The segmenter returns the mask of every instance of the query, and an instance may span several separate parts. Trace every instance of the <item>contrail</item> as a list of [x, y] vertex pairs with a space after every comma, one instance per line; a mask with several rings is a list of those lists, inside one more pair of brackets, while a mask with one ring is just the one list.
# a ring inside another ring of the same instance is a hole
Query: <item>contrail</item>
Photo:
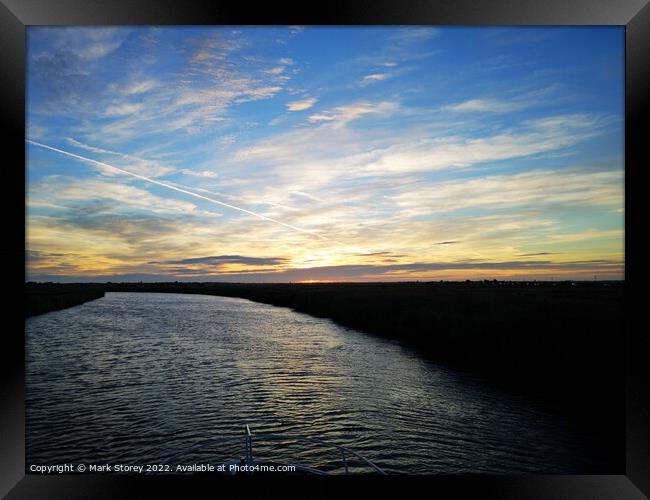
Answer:
[[110, 168], [133, 177], [170, 189], [219, 205], [248, 214], [261, 219], [281, 225], [299, 232], [315, 236], [323, 240], [330, 240], [330, 239], [318, 233], [297, 227], [252, 211], [239, 207], [211, 198], [180, 188], [176, 186], [125, 170], [121, 168], [99, 161], [92, 159], [66, 151], [44, 144], [29, 139], [25, 139], [28, 143], [63, 154], [76, 159]]
[[262, 200], [255, 200], [238, 196], [229, 195], [224, 193], [212, 191], [203, 188], [187, 186], [176, 182], [172, 182], [174, 186], [186, 189], [191, 189], [195, 191], [199, 191], [210, 194], [224, 197], [245, 202], [248, 202], [273, 206], [290, 210], [298, 210], [294, 207], [293, 207], [273, 202], [261, 199]]

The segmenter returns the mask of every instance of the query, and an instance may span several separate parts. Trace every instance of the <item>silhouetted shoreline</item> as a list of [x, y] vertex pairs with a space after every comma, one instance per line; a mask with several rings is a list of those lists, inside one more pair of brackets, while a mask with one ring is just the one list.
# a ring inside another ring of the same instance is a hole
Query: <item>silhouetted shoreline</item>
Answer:
[[105, 293], [102, 289], [88, 288], [73, 289], [54, 287], [32, 287], [28, 286], [26, 291], [25, 304], [25, 317], [28, 317], [43, 314], [52, 311], [59, 310], [71, 307], [103, 297]]
[[171, 283], [27, 284], [28, 297], [38, 297], [35, 291], [54, 293], [82, 293], [89, 297], [94, 293], [115, 292], [191, 293], [237, 297], [282, 307], [324, 318], [357, 330], [399, 340], [403, 344], [417, 348], [425, 355], [460, 368], [486, 375], [497, 383], [534, 392], [561, 410], [579, 414], [600, 429], [623, 428], [625, 364], [623, 309], [624, 282], [482, 282], [329, 283], [307, 284]]

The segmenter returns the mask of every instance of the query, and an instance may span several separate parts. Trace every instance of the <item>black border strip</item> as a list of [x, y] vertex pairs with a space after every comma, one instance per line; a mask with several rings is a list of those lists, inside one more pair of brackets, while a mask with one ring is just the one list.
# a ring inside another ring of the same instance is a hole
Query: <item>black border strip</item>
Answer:
[[3, 0], [3, 2], [24, 25], [78, 25], [119, 24], [123, 25], [170, 24], [273, 24], [286, 25], [309, 24], [388, 24], [519, 25], [528, 24], [573, 25], [625, 25], [639, 12], [648, 0], [547, 0], [542, 3], [531, 0], [493, 0], [489, 2], [470, 0], [405, 0], [398, 2], [394, 0], [329, 0], [318, 5], [302, 2], [291, 3], [259, 2], [253, 6], [230, 0], [195, 0], [191, 1], [173, 0]]
[[650, 6], [646, 0], [517, 0], [493, 0], [489, 3], [469, 0], [358, 0], [354, 1], [330, 0], [317, 7], [306, 2], [280, 5], [275, 2], [259, 2], [253, 6], [232, 1], [206, 0], [2, 0], [0, 7], [0, 125], [15, 160], [4, 162], [4, 174], [12, 174], [9, 196], [3, 197], [5, 221], [17, 221], [5, 245], [0, 247], [5, 258], [5, 278], [15, 290], [14, 297], [22, 297], [24, 282], [24, 197], [25, 25], [90, 25], [273, 24], [325, 24], [550, 25], [626, 25], [626, 176], [625, 203], [627, 387], [626, 476], [540, 476], [536, 475], [492, 476], [481, 475], [392, 478], [370, 482], [362, 479], [321, 481], [290, 478], [280, 485], [278, 480], [262, 478], [246, 483], [237, 480], [217, 482], [208, 478], [141, 478], [106, 476], [24, 476], [24, 322], [21, 303], [12, 309], [3, 337], [0, 389], [0, 494], [13, 498], [112, 498], [128, 495], [136, 486], [151, 495], [153, 490], [184, 495], [189, 487], [208, 486], [214, 495], [223, 495], [223, 486], [233, 486], [244, 496], [253, 486], [266, 493], [308, 492], [310, 497], [321, 497], [357, 482], [397, 495], [402, 494], [405, 478], [425, 488], [430, 495], [451, 494], [454, 498], [470, 495], [492, 498], [619, 499], [650, 497], [650, 396], [650, 368], [645, 358], [650, 350], [650, 339], [633, 326], [640, 317], [641, 297], [631, 291], [644, 281], [641, 245], [640, 213], [643, 169], [650, 165], [644, 144], [650, 122], [643, 112], [650, 107]]

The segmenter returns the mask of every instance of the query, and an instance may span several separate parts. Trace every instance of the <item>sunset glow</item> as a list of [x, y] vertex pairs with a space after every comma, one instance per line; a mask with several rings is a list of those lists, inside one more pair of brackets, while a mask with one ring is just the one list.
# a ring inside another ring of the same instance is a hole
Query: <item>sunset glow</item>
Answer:
[[304, 282], [514, 279], [622, 279], [624, 275], [624, 32], [622, 28], [281, 27], [275, 28], [208, 27], [76, 28], [28, 27], [27, 152], [27, 278], [38, 281], [199, 281]]

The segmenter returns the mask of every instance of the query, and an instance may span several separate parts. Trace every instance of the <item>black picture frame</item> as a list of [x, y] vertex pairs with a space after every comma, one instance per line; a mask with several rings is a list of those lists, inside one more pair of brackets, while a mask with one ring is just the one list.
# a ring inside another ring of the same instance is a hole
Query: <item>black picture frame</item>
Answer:
[[[164, 25], [197, 24], [291, 25], [358, 24], [409, 25], [418, 24], [451, 25], [617, 25], [626, 27], [625, 198], [625, 296], [627, 357], [626, 454], [626, 474], [617, 476], [555, 476], [551, 475], [394, 477], [351, 480], [390, 494], [404, 495], [404, 482], [417, 481], [431, 498], [441, 495], [457, 498], [469, 495], [489, 498], [618, 499], [640, 499], [650, 497], [650, 421], [649, 370], [646, 358], [650, 343], [642, 328], [633, 328], [640, 315], [642, 297], [634, 293], [645, 277], [639, 246], [643, 231], [641, 225], [642, 171], [649, 166], [644, 130], [650, 129], [645, 111], [650, 107], [650, 6], [646, 0], [530, 0], [454, 1], [416, 0], [393, 2], [386, 0], [329, 1], [310, 8], [309, 4], [244, 3], [231, 1], [210, 0], [0, 0], [0, 89], [2, 130], [14, 159], [3, 161], [5, 178], [10, 174], [5, 207], [7, 235], [2, 249], [10, 295], [21, 301], [25, 280], [23, 261], [25, 253], [24, 212], [25, 192], [18, 187], [25, 180], [25, 27], [31, 25]], [[250, 487], [285, 496], [297, 489], [303, 497], [308, 489], [309, 497], [326, 496], [335, 488], [349, 488], [350, 479], [319, 480], [254, 478], [253, 482], [236, 478], [184, 477], [46, 476], [24, 475], [24, 321], [21, 305], [7, 311], [7, 328], [2, 334], [3, 354], [0, 388], [0, 494], [9, 498], [126, 498], [136, 487], [151, 497], [154, 490], [185, 496], [189, 488], [206, 487], [215, 495], [223, 495], [223, 486], [236, 486], [239, 495], [245, 495]], [[10, 231], [8, 221], [16, 223]]]

